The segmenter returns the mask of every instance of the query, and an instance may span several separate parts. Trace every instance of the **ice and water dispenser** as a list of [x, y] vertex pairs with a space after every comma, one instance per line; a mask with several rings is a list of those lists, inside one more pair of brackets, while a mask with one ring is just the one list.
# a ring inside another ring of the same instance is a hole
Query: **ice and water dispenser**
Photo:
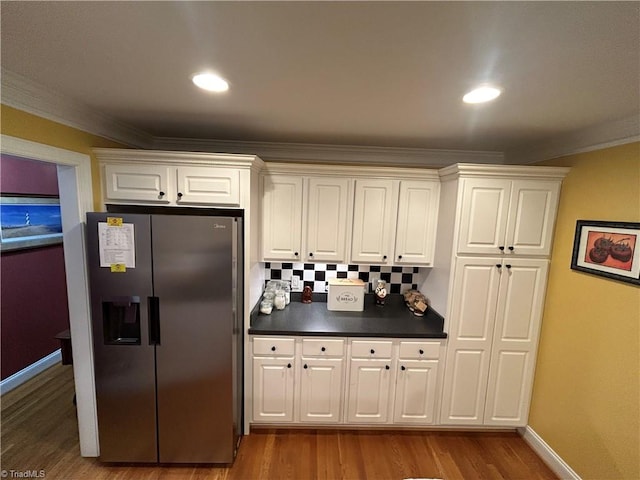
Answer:
[[102, 301], [104, 337], [104, 343], [107, 345], [141, 345], [140, 314], [140, 297], [114, 297]]

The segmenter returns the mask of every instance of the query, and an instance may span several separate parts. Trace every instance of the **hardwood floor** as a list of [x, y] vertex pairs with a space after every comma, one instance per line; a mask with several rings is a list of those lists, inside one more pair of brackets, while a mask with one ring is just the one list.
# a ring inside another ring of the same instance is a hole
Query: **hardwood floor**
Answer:
[[232, 467], [188, 466], [162, 466], [103, 465], [96, 459], [80, 457], [77, 433], [77, 422], [73, 403], [72, 367], [57, 365], [2, 397], [1, 469], [8, 472], [6, 478], [19, 478], [17, 473], [27, 470], [43, 473], [48, 480], [121, 480], [125, 479], [160, 480], [328, 479], [392, 479], [421, 478], [462, 479], [557, 479], [553, 473], [516, 433], [408, 432], [325, 430], [258, 430], [243, 438], [237, 458]]

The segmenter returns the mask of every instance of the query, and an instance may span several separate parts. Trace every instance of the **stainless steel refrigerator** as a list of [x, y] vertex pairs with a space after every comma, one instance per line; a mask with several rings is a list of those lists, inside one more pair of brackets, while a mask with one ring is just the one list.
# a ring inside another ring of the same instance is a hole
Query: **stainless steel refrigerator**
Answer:
[[201, 215], [89, 213], [87, 217], [87, 243], [91, 298], [100, 459], [106, 462], [211, 463], [232, 463], [241, 436], [242, 402], [242, 218]]

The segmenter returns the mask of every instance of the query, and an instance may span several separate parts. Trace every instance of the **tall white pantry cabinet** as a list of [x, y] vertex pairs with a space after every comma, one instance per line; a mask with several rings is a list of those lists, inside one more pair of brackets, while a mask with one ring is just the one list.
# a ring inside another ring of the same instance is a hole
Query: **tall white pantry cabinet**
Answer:
[[520, 427], [527, 424], [547, 278], [549, 259], [561, 183], [569, 169], [550, 167], [496, 166], [458, 164], [440, 170], [441, 180], [440, 218], [434, 267], [423, 287], [425, 291], [434, 293], [434, 307], [444, 313], [448, 335], [440, 416], [440, 425]]

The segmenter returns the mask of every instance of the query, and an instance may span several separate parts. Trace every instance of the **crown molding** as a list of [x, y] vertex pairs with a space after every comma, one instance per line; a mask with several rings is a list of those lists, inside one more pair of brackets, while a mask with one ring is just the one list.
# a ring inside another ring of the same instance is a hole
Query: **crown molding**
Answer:
[[385, 166], [340, 165], [320, 163], [267, 162], [262, 172], [264, 175], [279, 174], [302, 176], [339, 176], [347, 178], [358, 178], [364, 176], [368, 178], [403, 179], [428, 180], [439, 181], [439, 177], [438, 170], [415, 166], [411, 167]]
[[509, 179], [515, 177], [527, 176], [529, 178], [545, 179], [552, 180], [562, 179], [569, 173], [570, 168], [564, 167], [542, 166], [512, 165], [490, 165], [468, 164], [456, 164], [441, 169], [438, 171], [441, 181], [448, 181], [460, 178], [487, 177]]
[[257, 155], [267, 162], [298, 162], [344, 164], [390, 165], [399, 166], [440, 167], [463, 162], [490, 164], [502, 164], [504, 160], [502, 152], [446, 150], [388, 147], [336, 145], [322, 144], [286, 143], [177, 138], [164, 137], [155, 139], [154, 148], [164, 150], [189, 150]]
[[563, 135], [559, 135], [541, 143], [533, 144], [506, 152], [505, 164], [530, 164], [559, 157], [587, 152], [640, 141], [640, 116], [634, 115], [622, 119], [574, 131]]
[[0, 82], [2, 104], [15, 108], [46, 119], [130, 146], [140, 148], [150, 148], [153, 144], [153, 136], [103, 114], [97, 112], [86, 105], [72, 100], [18, 74], [2, 68]]
[[155, 150], [122, 149], [107, 148], [95, 148], [91, 150], [100, 164], [109, 163], [118, 163], [129, 164], [133, 163], [155, 165], [163, 164], [170, 165], [180, 164], [194, 166], [211, 166], [211, 165], [250, 169], [254, 168], [261, 169], [264, 167], [263, 161], [258, 157], [254, 155], [195, 152], [159, 151]]

